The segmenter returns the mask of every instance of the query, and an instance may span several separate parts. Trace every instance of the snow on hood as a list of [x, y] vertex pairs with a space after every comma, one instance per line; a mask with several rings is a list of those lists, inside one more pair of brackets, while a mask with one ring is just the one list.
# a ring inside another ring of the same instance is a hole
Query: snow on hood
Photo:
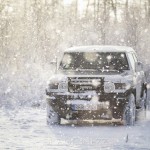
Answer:
[[67, 82], [68, 77], [97, 77], [104, 78], [104, 81], [109, 81], [113, 82], [112, 81], [117, 83], [121, 83], [132, 82], [133, 79], [132, 74], [131, 76], [129, 72], [118, 73], [114, 72], [116, 73], [112, 72], [106, 73], [105, 74], [103, 73], [99, 74], [101, 73], [95, 73], [94, 71], [94, 74], [89, 73], [91, 72], [86, 73], [88, 72], [83, 72], [83, 74], [80, 72], [68, 72], [64, 74], [59, 74], [53, 75], [50, 79], [48, 83], [64, 82]]

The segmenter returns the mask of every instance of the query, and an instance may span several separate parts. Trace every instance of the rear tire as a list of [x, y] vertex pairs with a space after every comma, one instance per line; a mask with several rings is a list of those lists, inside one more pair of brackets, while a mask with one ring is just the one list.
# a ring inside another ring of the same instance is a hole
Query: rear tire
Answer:
[[127, 103], [124, 110], [123, 117], [124, 125], [133, 126], [134, 126], [135, 122], [136, 111], [135, 100], [135, 96], [132, 94], [130, 94], [128, 98], [128, 105]]
[[49, 125], [60, 124], [60, 119], [59, 115], [55, 112], [49, 104], [47, 104], [47, 124]]
[[147, 89], [145, 89], [143, 93], [144, 104], [145, 112], [148, 108], [147, 95]]
[[147, 104], [147, 91], [146, 88], [143, 92], [143, 96], [141, 100], [141, 105], [140, 114], [139, 112], [138, 116], [140, 120], [145, 120], [146, 118], [146, 113], [148, 108], [146, 107], [148, 107]]

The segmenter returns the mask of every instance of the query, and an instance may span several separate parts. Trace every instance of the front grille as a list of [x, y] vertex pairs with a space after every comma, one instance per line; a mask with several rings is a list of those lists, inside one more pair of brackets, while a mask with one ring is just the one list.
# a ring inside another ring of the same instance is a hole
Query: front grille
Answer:
[[[79, 93], [88, 91], [92, 91], [94, 90], [98, 92], [101, 92], [103, 88], [104, 80], [103, 78], [95, 77], [69, 77], [68, 80], [68, 91], [74, 93]], [[96, 83], [100, 83], [97, 85], [93, 84], [94, 82]]]

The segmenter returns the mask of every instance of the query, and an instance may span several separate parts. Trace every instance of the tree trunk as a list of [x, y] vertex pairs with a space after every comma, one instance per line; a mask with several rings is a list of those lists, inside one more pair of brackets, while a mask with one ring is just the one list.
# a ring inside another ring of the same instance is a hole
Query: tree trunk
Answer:
[[111, 1], [111, 3], [114, 14], [115, 18], [115, 22], [117, 22], [117, 0], [115, 0], [115, 2], [112, 0]]
[[75, 5], [75, 18], [77, 21], [78, 13], [78, 0], [76, 0]]
[[126, 21], [128, 19], [129, 15], [129, 4], [128, 0], [126, 0], [125, 9]]
[[88, 14], [88, 9], [90, 4], [90, 0], [88, 0], [86, 8], [86, 13], [85, 15], [87, 18]]
[[102, 44], [105, 45], [106, 43], [106, 29], [107, 15], [107, 0], [104, 0], [103, 3], [104, 8], [103, 13], [103, 18], [102, 31]]
[[148, 23], [150, 20], [150, 0], [148, 0]]
[[96, 23], [96, 0], [94, 0], [94, 5], [93, 3], [94, 9], [94, 26]]

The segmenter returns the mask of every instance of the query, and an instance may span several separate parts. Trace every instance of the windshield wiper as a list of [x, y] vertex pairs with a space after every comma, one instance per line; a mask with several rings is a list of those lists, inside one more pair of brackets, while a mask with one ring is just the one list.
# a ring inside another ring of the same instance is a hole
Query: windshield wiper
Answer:
[[97, 67], [98, 71], [105, 72], [124, 72], [124, 70], [120, 69], [109, 69], [101, 68], [103, 69], [98, 68]]

